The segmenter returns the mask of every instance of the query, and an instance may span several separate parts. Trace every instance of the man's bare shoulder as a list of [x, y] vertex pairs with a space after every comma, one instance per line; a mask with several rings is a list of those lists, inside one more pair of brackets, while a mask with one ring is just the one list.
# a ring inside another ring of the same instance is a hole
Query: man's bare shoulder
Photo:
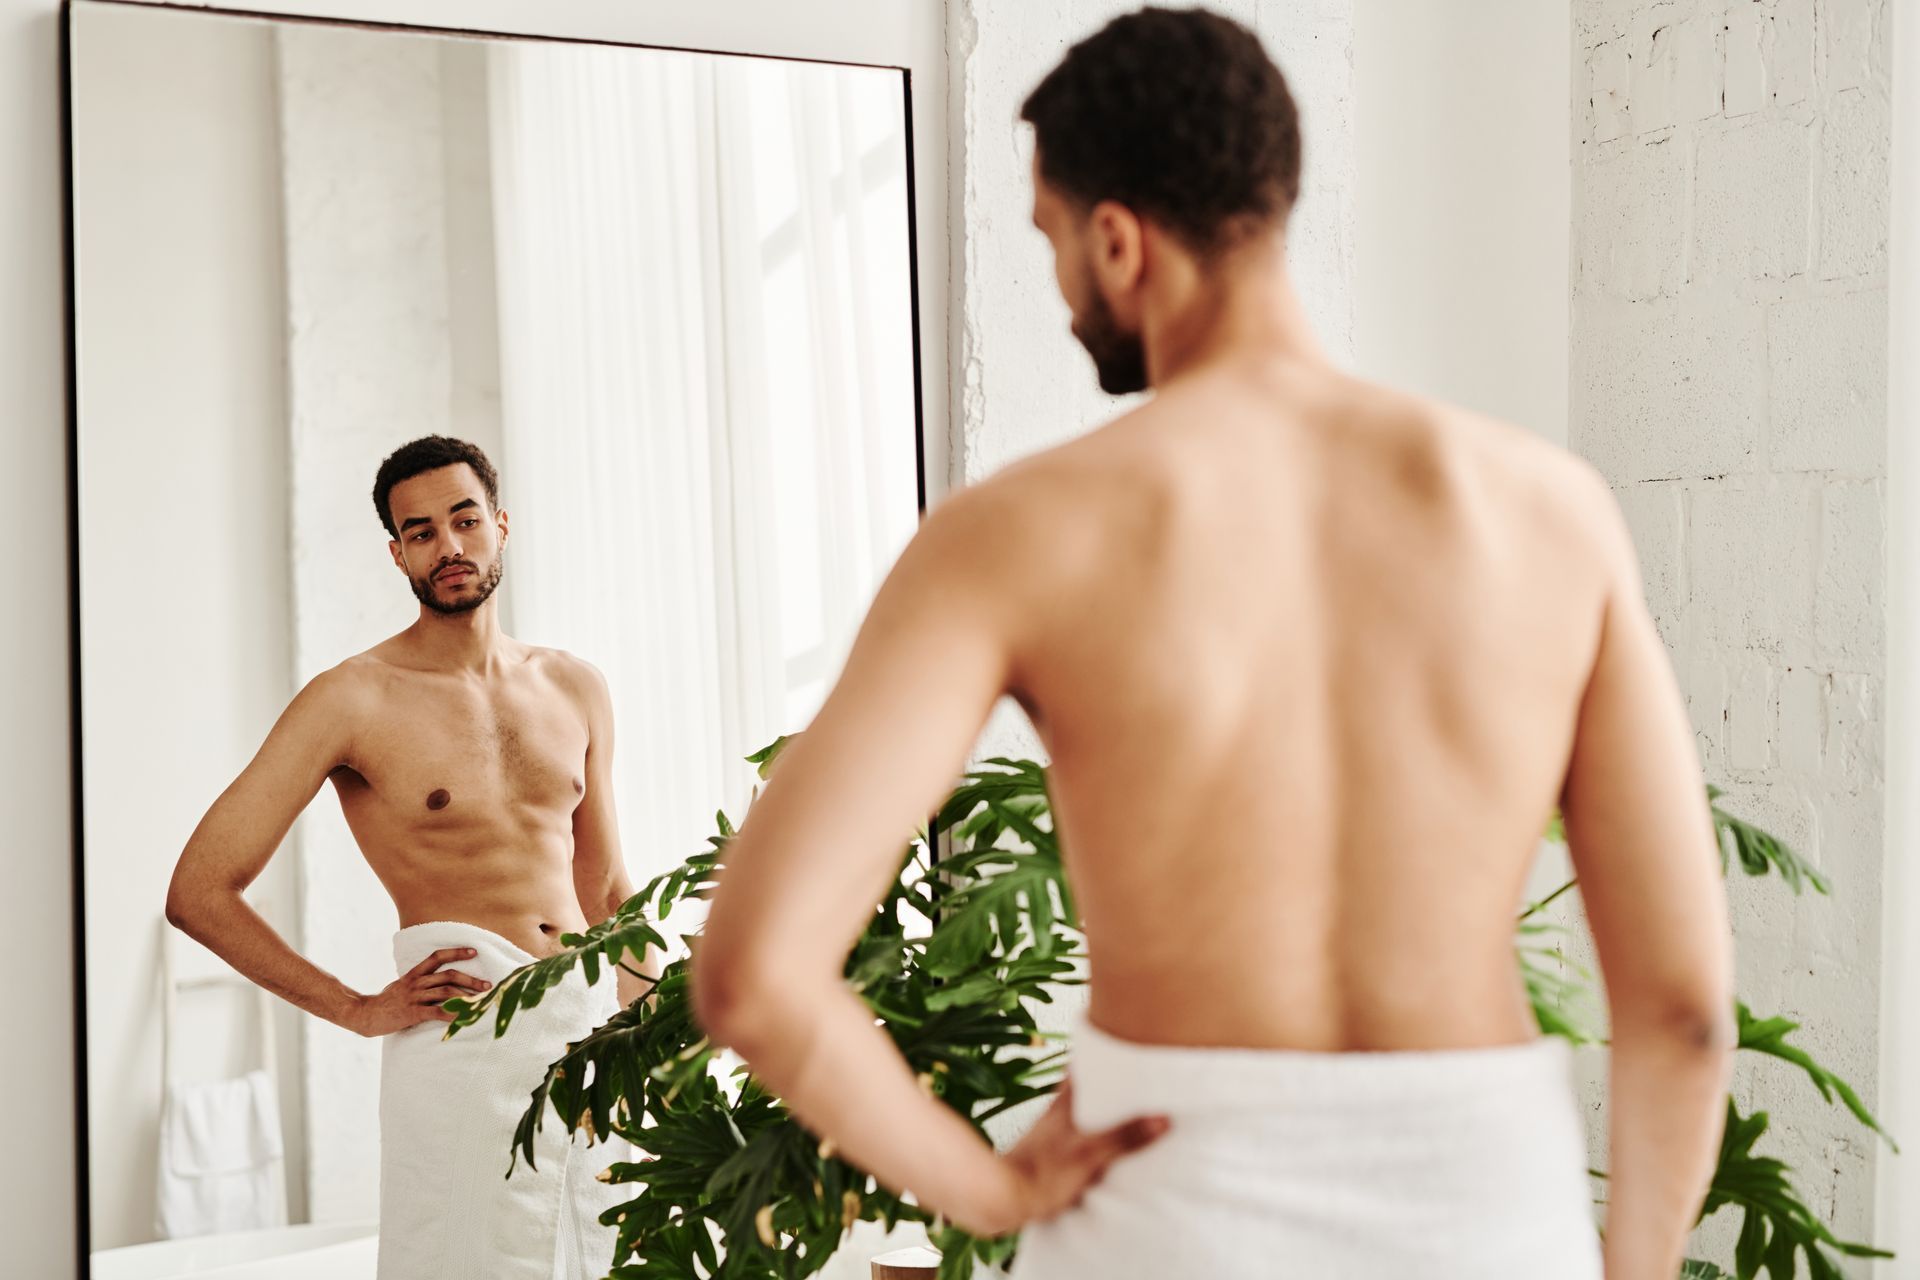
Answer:
[[557, 680], [582, 687], [602, 687], [606, 684], [604, 675], [594, 663], [568, 650], [556, 647], [528, 645], [528, 663]]
[[332, 733], [345, 738], [352, 737], [371, 711], [381, 705], [392, 689], [392, 667], [364, 652], [349, 658], [316, 674], [301, 688], [288, 707], [284, 720], [287, 725], [312, 731]]
[[919, 539], [923, 556], [949, 573], [987, 575], [1004, 590], [1026, 579], [1052, 584], [1110, 544], [1119, 527], [1142, 510], [1147, 469], [1141, 465], [1137, 447], [1125, 437], [1124, 425], [1136, 416], [1137, 410], [1088, 433], [1009, 463], [988, 477], [951, 494], [930, 512]]
[[1388, 436], [1405, 441], [1405, 448], [1430, 452], [1440, 461], [1437, 469], [1464, 479], [1473, 494], [1498, 501], [1501, 509], [1528, 527], [1561, 536], [1568, 547], [1591, 555], [1598, 562], [1615, 566], [1623, 552], [1631, 556], [1631, 544], [1610, 485], [1591, 463], [1565, 448], [1520, 425], [1453, 404], [1356, 381], [1355, 399], [1376, 424], [1386, 424]]
[[372, 656], [370, 652], [352, 656], [317, 674], [309, 680], [303, 692], [333, 703], [353, 702], [370, 693], [378, 693], [391, 681], [395, 669], [385, 660]]
[[528, 645], [527, 666], [554, 683], [583, 706], [610, 703], [609, 685], [602, 671], [593, 663], [567, 650], [556, 647]]

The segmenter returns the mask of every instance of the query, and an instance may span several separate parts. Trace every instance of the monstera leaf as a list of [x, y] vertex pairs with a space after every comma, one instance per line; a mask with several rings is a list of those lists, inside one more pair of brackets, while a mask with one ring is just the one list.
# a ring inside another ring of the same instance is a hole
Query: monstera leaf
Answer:
[[1718, 1164], [1701, 1215], [1702, 1220], [1724, 1206], [1739, 1209], [1744, 1216], [1735, 1249], [1734, 1273], [1738, 1280], [1752, 1280], [1764, 1270], [1770, 1280], [1796, 1280], [1796, 1257], [1804, 1259], [1809, 1280], [1840, 1280], [1845, 1275], [1830, 1255], [1836, 1253], [1850, 1257], [1877, 1258], [1892, 1256], [1862, 1244], [1840, 1241], [1808, 1208], [1791, 1186], [1788, 1167], [1778, 1159], [1753, 1154], [1753, 1147], [1769, 1126], [1768, 1115], [1762, 1111], [1743, 1118], [1730, 1098]]

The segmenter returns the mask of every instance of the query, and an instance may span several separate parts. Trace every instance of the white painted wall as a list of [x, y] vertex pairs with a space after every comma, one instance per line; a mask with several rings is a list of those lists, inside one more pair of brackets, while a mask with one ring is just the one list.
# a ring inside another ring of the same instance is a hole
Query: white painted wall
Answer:
[[[64, 310], [59, 6], [52, 0], [0, 0], [0, 255], [8, 288], [0, 291], [0, 538], [15, 551], [0, 625], [0, 809], [0, 892], [16, 912], [9, 942], [34, 976], [9, 994], [10, 1033], [0, 1048], [0, 1096], [35, 1101], [13, 1111], [0, 1186], [0, 1273], [38, 1278], [77, 1274], [77, 1167], [73, 1045], [72, 913], [67, 611]], [[461, 7], [459, 23], [476, 28], [907, 66], [914, 83], [923, 377], [930, 471], [936, 490], [946, 473], [946, 85], [943, 8], [931, 0], [842, 0], [832, 5], [766, 0], [713, 0], [701, 5], [635, 5], [626, 0], [576, 0], [562, 8], [526, 0], [479, 0]], [[444, 22], [446, 7], [428, 0], [264, 0], [249, 7], [278, 13], [307, 12], [378, 21]]]
[[10, 1110], [6, 1170], [0, 1176], [0, 1257], [8, 1274], [51, 1278], [76, 1274], [77, 1177], [70, 792], [66, 524], [64, 296], [59, 12], [54, 0], [0, 0], [0, 256], [7, 285], [0, 293], [0, 546], [11, 548], [6, 605], [0, 612], [0, 899], [14, 905], [9, 940], [17, 971], [32, 978], [12, 984], [6, 1007], [11, 1033], [0, 1039], [0, 1096], [24, 1101]]
[[1893, 66], [1889, 351], [1891, 356], [1887, 475], [1888, 567], [1887, 776], [1896, 782], [1888, 788], [1885, 897], [1883, 906], [1881, 1116], [1895, 1134], [1909, 1138], [1904, 1158], [1881, 1151], [1877, 1171], [1879, 1243], [1899, 1256], [1878, 1266], [1883, 1280], [1920, 1280], [1920, 1185], [1913, 1136], [1920, 1133], [1920, 929], [1920, 791], [1911, 782], [1920, 772], [1920, 554], [1920, 363], [1909, 354], [1920, 348], [1920, 13], [1906, 4], [1894, 6], [1890, 41]]
[[[1873, 1100], [1878, 1093], [1886, 646], [1887, 283], [1890, 5], [1884, 0], [1576, 0], [1574, 255], [1570, 442], [1613, 482], [1635, 536], [1655, 617], [1678, 669], [1708, 777], [1729, 789], [1728, 806], [1790, 840], [1833, 880], [1834, 897], [1793, 900], [1776, 880], [1733, 879], [1739, 991], [1758, 1012], [1802, 1021], [1798, 1040]], [[1763, 1106], [1774, 1118], [1765, 1146], [1794, 1166], [1802, 1193], [1849, 1239], [1873, 1235], [1875, 1143], [1787, 1068], [1742, 1061], [1734, 1089], [1744, 1110]]]
[[[285, 582], [286, 485], [278, 157], [270, 113], [272, 58], [266, 32], [255, 27], [213, 41], [140, 11], [75, 13], [75, 82], [95, 87], [75, 114], [79, 404], [88, 424], [80, 439], [86, 881], [91, 1180], [96, 1248], [154, 1239], [155, 1155], [162, 1080], [159, 984], [164, 898], [175, 859], [206, 805], [246, 763], [290, 696], [289, 600]], [[225, 987], [181, 996], [172, 1057], [183, 1081], [231, 1076], [255, 1067], [257, 1000]], [[293, 929], [292, 870], [271, 865], [247, 896], [278, 929]], [[301, 1163], [298, 1075], [282, 1072], [281, 1108], [291, 1121], [290, 1168]], [[224, 971], [225, 965], [183, 938], [181, 974]], [[298, 1045], [292, 1018], [275, 1017], [285, 1061]], [[225, 261], [238, 268], [209, 281], [209, 264]]]
[[1571, 12], [1567, 0], [1353, 0], [1354, 247], [1353, 254], [1354, 367], [1366, 377], [1460, 404], [1528, 427], [1555, 442], [1566, 442], [1570, 188]]

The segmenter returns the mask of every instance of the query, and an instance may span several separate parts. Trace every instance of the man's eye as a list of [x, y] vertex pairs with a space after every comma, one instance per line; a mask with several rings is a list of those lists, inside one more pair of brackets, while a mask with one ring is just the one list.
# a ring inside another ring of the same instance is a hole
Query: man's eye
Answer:
[[469, 527], [477, 525], [480, 522], [475, 518], [470, 518], [462, 522], [463, 527]]
[[425, 541], [431, 536], [429, 532], [425, 531], [421, 531], [414, 535], [414, 541]]

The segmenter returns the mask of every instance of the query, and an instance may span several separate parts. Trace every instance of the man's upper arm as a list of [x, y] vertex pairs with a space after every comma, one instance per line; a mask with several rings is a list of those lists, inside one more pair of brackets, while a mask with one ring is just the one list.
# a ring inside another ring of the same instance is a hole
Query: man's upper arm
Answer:
[[620, 846], [613, 788], [614, 719], [610, 690], [602, 673], [589, 662], [568, 656], [569, 672], [587, 719], [588, 741], [585, 764], [585, 792], [573, 813], [572, 828], [574, 840], [573, 871], [583, 910], [605, 906], [609, 913], [622, 904], [603, 900], [625, 887], [625, 868]]
[[284, 711], [251, 761], [213, 804], [195, 830], [178, 862], [169, 894], [169, 913], [188, 897], [207, 892], [244, 889], [260, 873], [296, 819], [335, 767], [343, 762], [350, 746], [357, 694], [355, 679], [337, 668], [310, 680]]
[[1568, 842], [1616, 1018], [1720, 1015], [1730, 986], [1731, 952], [1723, 879], [1694, 739], [1671, 665], [1643, 598], [1633, 547], [1610, 495], [1604, 499], [1604, 557], [1607, 585], [1596, 650], [1579, 716], [1562, 800]]

